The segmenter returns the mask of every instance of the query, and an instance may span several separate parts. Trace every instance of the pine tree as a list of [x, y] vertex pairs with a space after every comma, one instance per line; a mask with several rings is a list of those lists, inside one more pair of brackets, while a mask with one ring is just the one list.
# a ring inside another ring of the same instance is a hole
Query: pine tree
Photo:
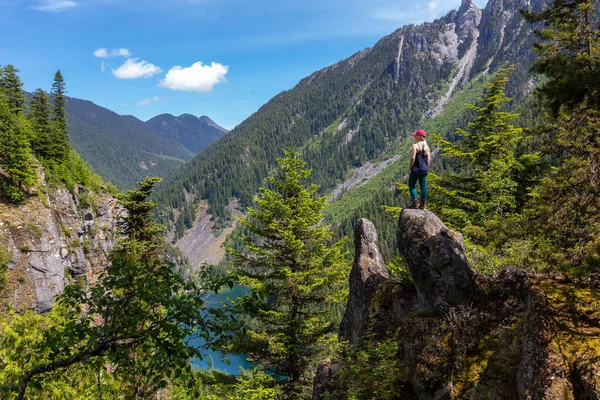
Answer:
[[12, 65], [8, 64], [0, 69], [0, 88], [6, 97], [6, 101], [11, 112], [15, 114], [19, 114], [23, 112], [25, 105], [25, 94], [22, 88], [23, 84], [18, 75], [19, 70]]
[[320, 225], [326, 198], [315, 198], [316, 185], [306, 187], [301, 183], [311, 174], [295, 150], [285, 151], [285, 157], [278, 160], [279, 171], [269, 178], [270, 188], [261, 188], [259, 196], [255, 200], [257, 207], [248, 209], [248, 216], [240, 222], [254, 236], [254, 240], [247, 236], [243, 238], [244, 251], [229, 250], [240, 281], [252, 289], [251, 293], [237, 301], [235, 311], [252, 319], [245, 327], [246, 333], [238, 336], [240, 348], [256, 362], [271, 370], [284, 379], [286, 398], [303, 398], [312, 378], [306, 374], [307, 370], [324, 350], [323, 339], [335, 329], [330, 303], [340, 297], [340, 283], [346, 267], [341, 250], [342, 242], [327, 246], [332, 234], [328, 227]]
[[504, 105], [512, 100], [505, 95], [504, 90], [511, 68], [499, 70], [493, 83], [487, 84], [486, 90], [481, 99], [481, 105], [467, 105], [476, 115], [468, 125], [469, 131], [457, 128], [456, 135], [463, 139], [454, 143], [433, 135], [445, 157], [454, 161], [463, 172], [459, 174], [446, 173], [440, 180], [434, 177], [433, 206], [446, 220], [461, 228], [468, 226], [483, 227], [490, 219], [507, 217], [525, 203], [526, 194], [523, 182], [529, 180], [528, 174], [522, 174], [539, 160], [539, 155], [519, 152], [525, 140], [523, 129], [511, 125], [510, 121], [517, 118], [518, 114], [502, 111]]
[[539, 57], [534, 64], [533, 70], [546, 76], [548, 80], [537, 90], [555, 118], [564, 110], [571, 110], [581, 105], [591, 109], [600, 109], [600, 22], [599, 18], [600, 6], [597, 0], [554, 0], [551, 5], [541, 12], [524, 12], [525, 18], [531, 23], [544, 23], [544, 28], [535, 32], [541, 41], [535, 44], [535, 50], [539, 53]]
[[22, 116], [13, 114], [13, 110], [7, 102], [4, 96], [0, 96], [0, 168], [7, 176], [2, 184], [2, 191], [5, 198], [14, 203], [20, 203], [25, 199], [24, 194], [23, 187], [35, 184], [35, 173], [32, 167], [32, 159], [28, 140], [29, 132], [29, 123]]
[[55, 141], [55, 152], [58, 159], [64, 159], [68, 156], [70, 148], [69, 141], [68, 122], [66, 106], [66, 91], [64, 79], [59, 69], [55, 75], [51, 93], [53, 97], [54, 104], [53, 117], [56, 128]]
[[540, 128], [544, 133], [543, 153], [560, 160], [560, 166], [544, 179], [535, 191], [530, 210], [532, 236], [538, 244], [541, 256], [550, 267], [562, 266], [579, 272], [599, 268], [593, 261], [598, 255], [600, 239], [600, 139], [600, 36], [599, 5], [596, 0], [556, 0], [540, 13], [524, 13], [529, 22], [544, 23], [544, 29], [536, 32], [541, 41], [535, 46], [540, 55], [534, 66], [535, 71], [544, 74], [547, 79], [537, 91], [547, 107], [546, 123]]
[[32, 140], [32, 147], [35, 154], [43, 159], [51, 159], [54, 154], [53, 149], [55, 145], [53, 142], [55, 129], [50, 119], [51, 113], [48, 94], [43, 89], [36, 89], [33, 94], [30, 109], [30, 114], [34, 132]]

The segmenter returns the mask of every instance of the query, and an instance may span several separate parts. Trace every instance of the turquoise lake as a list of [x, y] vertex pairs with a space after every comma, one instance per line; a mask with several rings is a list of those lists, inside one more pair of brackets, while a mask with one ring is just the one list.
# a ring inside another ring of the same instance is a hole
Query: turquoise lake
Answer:
[[[237, 374], [240, 367], [247, 369], [252, 368], [252, 364], [247, 359], [245, 355], [228, 355], [229, 365], [223, 361], [223, 354], [216, 352], [204, 350], [205, 357], [201, 360], [194, 360], [193, 365], [198, 368], [203, 369], [208, 369], [209, 365], [209, 359], [212, 358], [214, 368], [232, 374]], [[207, 306], [213, 308], [221, 308], [221, 303], [227, 302], [227, 298], [235, 299], [248, 293], [249, 288], [242, 286], [234, 286], [232, 289], [226, 288], [220, 291], [216, 294], [213, 293], [208, 295], [206, 301]], [[198, 339], [191, 342], [193, 344], [199, 347], [204, 345], [205, 341]]]

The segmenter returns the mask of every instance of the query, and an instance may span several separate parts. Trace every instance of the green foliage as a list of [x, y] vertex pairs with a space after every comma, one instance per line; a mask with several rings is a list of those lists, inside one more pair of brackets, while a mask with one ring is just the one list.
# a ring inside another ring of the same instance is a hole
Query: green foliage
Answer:
[[540, 128], [543, 152], [560, 162], [533, 192], [533, 198], [527, 213], [530, 223], [528, 234], [536, 246], [536, 255], [545, 262], [547, 268], [561, 267], [577, 273], [598, 270], [594, 260], [599, 239], [600, 223], [600, 121], [600, 40], [598, 14], [598, 2], [589, 0], [555, 0], [549, 7], [538, 13], [526, 13], [527, 19], [533, 22], [544, 22], [544, 29], [537, 32], [541, 42], [535, 45], [540, 56], [533, 69], [544, 74], [547, 79], [538, 92], [548, 111], [546, 121]]
[[161, 178], [153, 177], [147, 177], [144, 182], [140, 182], [137, 189], [128, 191], [119, 195], [119, 201], [126, 210], [128, 215], [123, 225], [123, 233], [128, 237], [130, 241], [144, 247], [144, 253], [148, 256], [155, 256], [155, 252], [163, 247], [163, 242], [161, 239], [162, 227], [152, 222], [149, 216], [150, 211], [155, 207], [155, 203], [147, 200], [151, 193], [155, 184], [161, 181]]
[[6, 246], [0, 244], [0, 290], [2, 290], [5, 284], [6, 280], [6, 272], [8, 268], [8, 263], [9, 265], [13, 255], [11, 250], [10, 252]]
[[523, 135], [523, 129], [512, 126], [509, 121], [517, 118], [518, 114], [502, 111], [502, 105], [512, 100], [505, 96], [504, 88], [508, 80], [510, 68], [499, 71], [493, 83], [487, 84], [479, 105], [467, 104], [468, 108], [474, 111], [476, 117], [468, 125], [469, 131], [458, 128], [456, 133], [462, 140], [454, 143], [433, 134], [434, 139], [439, 145], [444, 157], [454, 160], [461, 169], [460, 174], [446, 173], [440, 179], [432, 178], [432, 197], [434, 208], [442, 218], [461, 228], [473, 225], [473, 229], [484, 226], [488, 219], [503, 218], [517, 211], [525, 202], [526, 193], [518, 191], [522, 173], [527, 173], [539, 159], [540, 155], [520, 152], [527, 137]]
[[33, 128], [32, 147], [35, 154], [42, 159], [53, 159], [56, 153], [56, 129], [51, 120], [51, 107], [48, 94], [43, 89], [37, 89], [33, 94], [30, 106], [30, 116]]
[[225, 133], [219, 128], [210, 124], [206, 118], [199, 118], [189, 115], [174, 117], [168, 114], [163, 114], [144, 122], [130, 115], [122, 116], [88, 101], [67, 97], [67, 110], [68, 114], [70, 143], [86, 161], [93, 171], [123, 190], [136, 187], [136, 183], [143, 180], [146, 175], [165, 177], [169, 175], [200, 151]]
[[[38, 362], [51, 362], [49, 348], [41, 349], [39, 343], [45, 331], [50, 330], [61, 324], [61, 311], [56, 309], [43, 315], [39, 315], [32, 311], [21, 314], [12, 313], [0, 321], [0, 357], [2, 364], [0, 371], [0, 397], [7, 399], [14, 398], [13, 392], [17, 388], [6, 384], [12, 382], [17, 382], [24, 372], [36, 366]], [[107, 372], [105, 368], [95, 366], [87, 363], [82, 363], [79, 368], [73, 369], [67, 374], [58, 372], [54, 373], [49, 373], [46, 379], [28, 391], [27, 398], [34, 400], [84, 400], [92, 398], [101, 400], [118, 399], [123, 398], [119, 391], [119, 387], [113, 376]]]
[[25, 202], [27, 189], [36, 184], [35, 162], [32, 153], [40, 160], [45, 168], [47, 181], [54, 185], [65, 184], [70, 191], [74, 192], [76, 184], [92, 188], [97, 194], [102, 189], [102, 179], [97, 175], [93, 175], [85, 163], [77, 153], [71, 149], [68, 140], [68, 134], [65, 127], [67, 123], [66, 119], [64, 89], [64, 81], [58, 72], [53, 89], [54, 107], [52, 111], [48, 95], [43, 89], [37, 89], [32, 96], [30, 113], [27, 120], [24, 116], [25, 94], [21, 89], [22, 84], [16, 74], [18, 70], [11, 66], [7, 66], [2, 69], [1, 82], [3, 93], [0, 97], [0, 186], [2, 197], [13, 203], [21, 203]]
[[[105, 186], [107, 192], [113, 196], [116, 196], [119, 192], [118, 188], [111, 182], [107, 182], [104, 186]], [[97, 175], [92, 175], [98, 177], [100, 177]], [[93, 178], [96, 179], [98, 178]]]
[[600, 58], [599, 54], [600, 34], [600, 22], [598, 18], [600, 10], [598, 2], [594, 0], [555, 0], [541, 12], [524, 12], [525, 18], [531, 23], [543, 23], [543, 28], [536, 31], [537, 36], [541, 41], [535, 44], [535, 49], [539, 56], [533, 67], [534, 71], [545, 75], [547, 79], [538, 89], [539, 94], [554, 117], [558, 117], [564, 109], [574, 109], [581, 105], [587, 108], [600, 109]]
[[405, 266], [404, 260], [399, 256], [394, 256], [386, 265], [386, 269], [387, 267], [391, 279], [401, 283], [407, 287], [414, 287], [414, 283], [410, 274]]
[[345, 345], [343, 357], [345, 362], [343, 368], [333, 377], [333, 384], [336, 388], [336, 398], [342, 398], [350, 400], [367, 399], [380, 400], [396, 398], [401, 398], [401, 390], [403, 385], [411, 380], [407, 369], [401, 365], [398, 358], [399, 346], [398, 334], [392, 336], [388, 339], [376, 342], [372, 334], [365, 337], [358, 346]]
[[181, 212], [176, 224], [175, 236], [175, 240], [180, 239], [184, 234], [186, 229], [192, 228], [196, 218], [196, 206], [191, 202], [186, 202], [181, 210]]
[[15, 115], [22, 114], [25, 107], [25, 94], [22, 89], [23, 84], [18, 76], [19, 70], [10, 64], [0, 68], [0, 92], [4, 94], [10, 112]]
[[182, 382], [175, 380], [168, 391], [168, 397], [179, 400], [270, 400], [276, 398], [277, 391], [276, 384], [274, 377], [257, 368], [250, 371], [246, 370], [240, 369], [238, 376], [233, 376], [211, 368], [208, 370], [195, 370], [193, 374], [193, 380], [189, 382]]
[[49, 161], [43, 162], [46, 169], [46, 179], [50, 185], [58, 186], [64, 184], [70, 192], [75, 193], [75, 185], [91, 188], [98, 194], [102, 189], [101, 179], [96, 175], [91, 172], [84, 161], [74, 150], [70, 150], [68, 157], [63, 162]]
[[51, 93], [53, 97], [54, 106], [53, 113], [53, 117], [52, 121], [55, 128], [54, 145], [56, 150], [55, 155], [57, 159], [65, 159], [68, 155], [70, 147], [69, 142], [68, 123], [66, 105], [66, 91], [64, 79], [59, 69], [55, 74], [54, 81], [52, 87]]
[[12, 203], [22, 203], [25, 199], [25, 188], [34, 185], [36, 178], [33, 166], [33, 161], [29, 144], [29, 139], [31, 130], [28, 121], [24, 119], [21, 113], [12, 113], [7, 100], [4, 95], [0, 95], [0, 187], [2, 190], [2, 196]]
[[127, 211], [122, 232], [126, 237], [118, 243], [110, 258], [110, 262], [91, 289], [74, 284], [67, 286], [57, 301], [58, 318], [53, 326], [45, 329], [33, 347], [30, 366], [17, 375], [20, 379], [2, 383], [8, 391], [23, 398], [29, 386], [33, 392], [43, 390], [43, 386], [54, 374], [81, 367], [98, 369], [108, 365], [118, 365], [111, 375], [122, 381], [125, 397], [144, 398], [167, 385], [169, 377], [180, 376], [184, 378], [190, 374], [189, 359], [201, 356], [200, 350], [187, 344], [190, 338], [199, 337], [208, 338], [209, 330], [203, 315], [202, 289], [195, 282], [184, 282], [160, 251], [163, 241], [159, 228], [153, 223], [149, 214], [153, 205], [146, 200], [158, 178], [148, 178], [139, 188], [123, 194], [120, 201]]
[[512, 100], [505, 95], [505, 87], [508, 81], [508, 75], [513, 68], [499, 70], [492, 84], [488, 83], [478, 105], [467, 104], [474, 115], [466, 130], [458, 128], [455, 135], [461, 139], [455, 143], [432, 134], [442, 151], [444, 160], [451, 160], [453, 167], [458, 173], [447, 170], [440, 176], [430, 174], [431, 187], [430, 208], [453, 227], [461, 229], [466, 238], [467, 249], [472, 257], [471, 261], [479, 272], [491, 273], [507, 265], [523, 267], [527, 257], [516, 257], [515, 249], [523, 250], [523, 242], [518, 240], [519, 226], [523, 219], [521, 212], [529, 197], [530, 188], [539, 175], [540, 154], [530, 150], [531, 137], [524, 133], [523, 129], [511, 125], [510, 121], [517, 118], [519, 114], [503, 111], [504, 105]]
[[340, 287], [348, 271], [341, 249], [342, 242], [327, 247], [332, 235], [327, 226], [320, 225], [325, 198], [315, 198], [316, 185], [304, 186], [302, 182], [311, 174], [295, 150], [285, 151], [285, 158], [279, 159], [279, 170], [269, 178], [270, 188], [262, 188], [259, 196], [255, 200], [257, 207], [248, 209], [248, 215], [241, 222], [256, 240], [247, 236], [243, 238], [244, 247], [242, 251], [229, 249], [237, 280], [252, 289], [249, 294], [233, 302], [232, 312], [248, 319], [241, 327], [243, 334], [235, 337], [235, 349], [244, 352], [256, 363], [274, 371], [280, 377], [285, 388], [285, 398], [299, 398], [309, 390], [312, 377], [307, 372], [327, 349], [326, 341], [337, 328], [332, 322], [330, 304], [344, 301], [345, 293]]

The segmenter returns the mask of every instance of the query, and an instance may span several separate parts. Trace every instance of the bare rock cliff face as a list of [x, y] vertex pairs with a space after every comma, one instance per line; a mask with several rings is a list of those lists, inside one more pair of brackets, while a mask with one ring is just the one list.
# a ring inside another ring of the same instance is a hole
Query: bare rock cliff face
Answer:
[[[600, 399], [600, 293], [596, 286], [578, 284], [551, 277], [529, 275], [526, 271], [507, 268], [493, 278], [480, 276], [471, 271], [466, 259], [460, 235], [446, 228], [433, 213], [421, 210], [406, 210], [400, 218], [398, 235], [400, 250], [412, 279], [388, 277], [378, 255], [375, 228], [368, 220], [360, 220], [356, 227], [357, 250], [355, 262], [351, 272], [349, 300], [339, 336], [361, 349], [375, 349], [380, 341], [397, 340], [397, 353], [388, 355], [384, 365], [396, 365], [387, 377], [399, 391], [391, 397], [377, 397], [427, 400], [442, 399], [590, 399]], [[320, 399], [326, 392], [330, 399], [348, 399], [348, 373], [359, 370], [366, 374], [379, 365], [348, 368], [348, 363], [356, 363], [360, 360], [343, 359], [323, 362], [315, 379], [313, 399]], [[337, 375], [345, 376], [345, 380], [338, 380]], [[361, 375], [360, 382], [369, 382]], [[380, 389], [374, 386], [373, 393]]]
[[96, 195], [83, 188], [77, 188], [74, 195], [65, 189], [52, 189], [42, 186], [38, 198], [32, 198], [24, 205], [18, 207], [0, 203], [0, 242], [11, 257], [6, 276], [6, 284], [0, 292], [0, 298], [9, 306], [17, 310], [32, 309], [38, 312], [44, 312], [50, 309], [57, 294], [61, 293], [68, 282], [74, 280], [86, 285], [93, 283], [106, 264], [107, 258], [115, 243], [117, 218], [119, 208], [115, 199], [106, 194]]

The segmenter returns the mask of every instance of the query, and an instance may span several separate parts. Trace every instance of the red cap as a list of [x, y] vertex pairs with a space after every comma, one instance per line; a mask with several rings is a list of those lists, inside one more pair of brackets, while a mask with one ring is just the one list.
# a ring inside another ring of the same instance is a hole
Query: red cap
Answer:
[[413, 136], [417, 136], [426, 137], [426, 132], [422, 130], [418, 130], [412, 133]]

